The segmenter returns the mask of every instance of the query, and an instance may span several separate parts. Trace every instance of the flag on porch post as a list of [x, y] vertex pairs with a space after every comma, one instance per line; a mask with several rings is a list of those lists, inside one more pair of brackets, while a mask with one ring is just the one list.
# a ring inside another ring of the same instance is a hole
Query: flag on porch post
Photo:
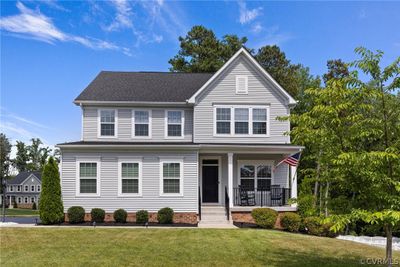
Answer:
[[274, 172], [280, 164], [285, 163], [291, 166], [297, 166], [299, 162], [301, 154], [301, 152], [297, 152], [297, 153], [291, 155], [287, 157], [281, 161], [274, 167]]

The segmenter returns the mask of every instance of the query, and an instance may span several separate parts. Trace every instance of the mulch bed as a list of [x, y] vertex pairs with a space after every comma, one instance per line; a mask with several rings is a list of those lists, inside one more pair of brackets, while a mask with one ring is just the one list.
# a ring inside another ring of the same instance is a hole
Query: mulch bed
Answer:
[[[133, 227], [146, 227], [146, 225], [144, 224], [138, 224], [133, 222], [121, 223], [110, 222], [93, 224], [92, 222], [86, 222], [82, 223], [72, 224], [65, 222], [62, 223], [57, 225], [64, 226], [84, 226], [89, 227], [102, 226], [111, 226], [116, 227], [114, 226], [119, 226], [128, 227], [126, 226]], [[152, 223], [148, 223], [147, 227], [197, 227], [197, 224], [186, 224], [182, 223], [166, 224]], [[38, 225], [43, 225], [45, 224], [38, 223]]]

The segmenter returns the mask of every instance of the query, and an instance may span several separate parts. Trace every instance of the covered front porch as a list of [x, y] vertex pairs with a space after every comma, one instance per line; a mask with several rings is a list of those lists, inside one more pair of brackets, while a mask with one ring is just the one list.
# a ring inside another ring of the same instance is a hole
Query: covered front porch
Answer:
[[275, 170], [275, 166], [283, 159], [288, 156], [301, 150], [303, 147], [288, 145], [233, 145], [224, 148], [211, 146], [206, 148], [202, 148], [199, 154], [199, 213], [201, 216], [201, 208], [205, 206], [224, 206], [228, 217], [231, 211], [250, 211], [256, 207], [270, 207], [280, 211], [295, 211], [296, 207], [289, 204], [289, 198], [297, 198], [297, 182], [296, 167], [292, 167], [285, 164], [280, 164]]

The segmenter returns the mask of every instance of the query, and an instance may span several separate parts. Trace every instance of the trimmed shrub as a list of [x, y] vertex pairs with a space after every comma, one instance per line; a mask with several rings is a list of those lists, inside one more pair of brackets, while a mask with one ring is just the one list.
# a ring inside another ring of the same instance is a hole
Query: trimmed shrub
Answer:
[[148, 222], [149, 218], [148, 212], [145, 210], [141, 210], [136, 213], [136, 223], [140, 224], [144, 224]]
[[284, 229], [290, 232], [298, 232], [301, 224], [301, 217], [296, 213], [290, 212], [286, 212], [282, 214], [281, 219], [281, 224]]
[[39, 211], [40, 219], [43, 224], [54, 224], [59, 223], [64, 221], [64, 210], [61, 195], [61, 190], [59, 173], [58, 166], [57, 162], [51, 156], [48, 161], [45, 165], [43, 169], [42, 176], [42, 190], [40, 194]]
[[157, 219], [160, 224], [172, 224], [173, 222], [173, 215], [174, 213], [172, 209], [167, 207], [160, 209], [157, 214]]
[[304, 226], [306, 230], [307, 233], [312, 235], [328, 237], [335, 237], [340, 233], [336, 233], [330, 230], [330, 229], [332, 225], [333, 224], [329, 223], [322, 224], [320, 219], [317, 217], [308, 217], [303, 220]]
[[270, 229], [274, 228], [274, 226], [278, 216], [278, 212], [274, 210], [267, 208], [256, 208], [252, 210], [251, 214], [257, 225], [258, 226], [262, 228]]
[[33, 202], [32, 206], [32, 210], [36, 210], [37, 208], [36, 202]]
[[84, 208], [80, 206], [73, 206], [69, 208], [67, 212], [69, 221], [69, 223], [74, 224], [78, 223], [82, 223], [84, 222], [85, 212]]
[[115, 222], [120, 223], [126, 223], [127, 216], [127, 212], [123, 209], [119, 209], [115, 211], [114, 211], [113, 215], [114, 219]]
[[92, 222], [100, 223], [104, 222], [105, 215], [105, 211], [103, 209], [99, 208], [93, 208], [91, 211], [91, 218]]

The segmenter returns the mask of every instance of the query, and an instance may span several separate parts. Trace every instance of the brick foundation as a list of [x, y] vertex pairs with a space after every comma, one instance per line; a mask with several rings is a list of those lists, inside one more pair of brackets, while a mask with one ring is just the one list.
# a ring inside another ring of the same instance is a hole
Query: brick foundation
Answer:
[[[174, 213], [173, 222], [179, 224], [179, 223], [184, 224], [197, 224], [197, 213], [189, 212], [185, 213], [179, 212], [181, 213]], [[157, 220], [157, 212], [149, 212], [149, 222], [155, 223], [159, 222]], [[127, 222], [133, 223], [136, 222], [136, 213], [129, 213], [128, 211]], [[105, 222], [114, 222], [113, 213], [106, 213], [105, 216]], [[85, 217], [85, 221], [90, 222], [91, 220], [91, 214], [86, 212]], [[68, 222], [68, 216], [65, 212], [65, 222]]]
[[17, 207], [23, 209], [32, 209], [33, 204], [24, 204], [20, 203], [22, 204], [17, 204]]
[[[231, 213], [232, 217], [232, 221], [238, 223], [244, 223], [251, 224], [255, 224], [255, 222], [252, 216], [251, 215], [251, 211], [234, 211]], [[278, 212], [278, 217], [275, 223], [274, 229], [282, 229], [281, 223], [280, 222], [283, 212], [279, 211], [281, 212]]]

